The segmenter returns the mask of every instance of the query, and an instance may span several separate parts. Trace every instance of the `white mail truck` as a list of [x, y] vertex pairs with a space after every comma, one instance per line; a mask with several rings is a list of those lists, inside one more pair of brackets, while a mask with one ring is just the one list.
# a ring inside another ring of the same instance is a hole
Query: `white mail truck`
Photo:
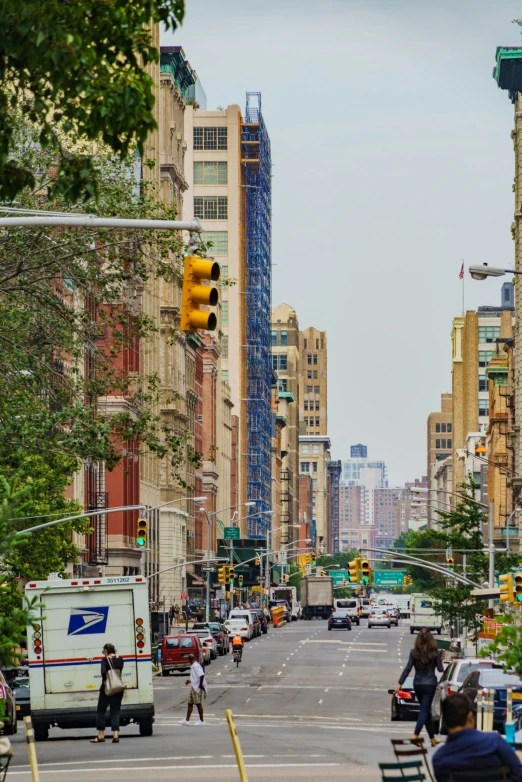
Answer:
[[150, 631], [147, 580], [140, 576], [87, 578], [67, 580], [32, 581], [25, 586], [28, 600], [36, 597], [40, 607], [33, 610], [34, 625], [28, 627], [27, 636], [30, 678], [31, 715], [37, 740], [47, 739], [50, 727], [71, 728], [88, 728], [96, 725], [96, 709], [101, 681], [101, 662], [105, 643], [112, 643], [124, 661], [122, 679], [126, 686], [120, 714], [120, 724], [137, 723], [143, 736], [152, 735], [154, 718]]
[[410, 633], [412, 634], [424, 627], [441, 635], [442, 625], [442, 620], [441, 616], [437, 615], [433, 607], [433, 598], [427, 595], [416, 593], [410, 594]]

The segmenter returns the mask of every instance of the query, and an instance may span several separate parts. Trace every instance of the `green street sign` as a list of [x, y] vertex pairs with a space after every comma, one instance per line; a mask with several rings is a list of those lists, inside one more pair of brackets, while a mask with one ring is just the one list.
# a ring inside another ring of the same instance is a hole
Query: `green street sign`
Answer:
[[224, 540], [240, 540], [240, 527], [224, 527]]
[[374, 571], [373, 575], [374, 579], [374, 585], [384, 587], [393, 587], [402, 586], [405, 574], [400, 571]]
[[343, 579], [347, 581], [346, 585], [349, 586], [349, 575], [347, 570], [339, 570], [335, 569], [337, 570], [332, 570], [328, 571], [328, 575], [333, 578], [333, 586], [336, 587], [342, 586]]

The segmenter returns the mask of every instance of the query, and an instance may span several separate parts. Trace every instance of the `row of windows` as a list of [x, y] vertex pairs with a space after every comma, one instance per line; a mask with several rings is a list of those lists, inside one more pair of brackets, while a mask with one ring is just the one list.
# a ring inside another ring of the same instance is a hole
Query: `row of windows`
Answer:
[[[273, 347], [278, 345], [281, 346], [288, 346], [288, 331], [284, 330], [279, 331], [273, 330], [271, 332], [271, 346]], [[278, 334], [279, 336], [279, 342], [278, 339]]]
[[500, 337], [500, 327], [479, 327], [478, 332], [478, 336], [479, 344], [490, 343], [495, 343], [496, 339]]
[[437, 433], [441, 433], [439, 432], [446, 433], [446, 432], [451, 433], [452, 431], [452, 425], [451, 423], [445, 424], [447, 423], [436, 423], [435, 429]]
[[288, 357], [284, 353], [280, 355], [271, 355], [272, 363], [272, 369], [277, 370], [288, 371]]
[[307, 378], [310, 379], [318, 379], [318, 370], [308, 370], [307, 373]]
[[[304, 421], [306, 426], [314, 427], [314, 418], [307, 419], [309, 418], [305, 416]], [[318, 427], [320, 426], [320, 420], [319, 418], [315, 418], [315, 426]]]
[[228, 255], [228, 231], [206, 231], [202, 233], [202, 239], [205, 243], [209, 242], [213, 243], [209, 253], [211, 255]]
[[319, 401], [315, 401], [315, 409], [314, 406], [314, 401], [304, 401], [304, 410], [306, 411], [310, 410], [311, 411], [319, 411], [320, 409], [320, 403]]
[[318, 469], [318, 463], [316, 462], [301, 462], [301, 470], [299, 470], [303, 473], [308, 473], [311, 471], [310, 468], [310, 463], [312, 466], [312, 472], [317, 473]]
[[288, 380], [286, 379], [282, 379], [278, 380], [278, 391], [282, 393], [286, 393], [288, 390]]
[[221, 346], [222, 350], [221, 354], [223, 359], [228, 359], [229, 355], [229, 340], [228, 336], [224, 335], [223, 337], [222, 335]]
[[229, 307], [229, 302], [227, 301], [222, 301], [221, 308], [222, 321], [222, 325], [228, 325]]
[[479, 376], [479, 392], [487, 392], [488, 390], [488, 380], [487, 376]]
[[227, 127], [194, 127], [193, 132], [194, 150], [227, 150]]
[[436, 449], [437, 449], [444, 448], [442, 449], [451, 448], [452, 446], [452, 439], [436, 439]]
[[194, 185], [228, 185], [228, 162], [208, 162], [194, 162]]
[[479, 367], [486, 367], [491, 359], [495, 354], [495, 352], [493, 351], [479, 351]]
[[[309, 444], [302, 444], [301, 447], [301, 453], [303, 454], [307, 454], [310, 452], [309, 449], [310, 448]], [[320, 445], [318, 444], [312, 444], [312, 453], [317, 454], [321, 453], [320, 452]]]
[[[318, 339], [315, 340], [315, 349], [319, 351], [319, 343], [321, 349], [324, 349], [324, 341], [322, 337], [320, 340]], [[304, 338], [304, 349], [308, 349], [308, 340]]]
[[317, 354], [309, 354], [311, 353], [307, 354], [307, 364], [310, 365], [317, 365], [318, 363], [318, 358]]
[[224, 220], [228, 219], [228, 198], [219, 196], [198, 196], [194, 198], [194, 216], [206, 220]]
[[320, 392], [320, 386], [316, 385], [318, 386], [307, 385], [306, 388], [306, 393], [312, 393], [319, 394]]

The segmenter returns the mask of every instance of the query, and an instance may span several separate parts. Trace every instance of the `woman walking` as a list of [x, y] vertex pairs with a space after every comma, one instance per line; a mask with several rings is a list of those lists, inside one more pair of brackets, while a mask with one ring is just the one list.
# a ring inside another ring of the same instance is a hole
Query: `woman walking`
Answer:
[[117, 656], [115, 648], [112, 644], [108, 643], [103, 648], [103, 653], [104, 657], [101, 662], [101, 668], [102, 682], [100, 687], [96, 718], [96, 725], [98, 732], [98, 737], [91, 739], [91, 743], [101, 743], [105, 742], [105, 715], [108, 707], [110, 708], [111, 726], [113, 732], [112, 743], [119, 743], [119, 716], [124, 692], [122, 691], [112, 695], [106, 695], [105, 686], [108, 672], [112, 669], [120, 672], [123, 670], [124, 662], [122, 658]]
[[413, 668], [415, 666], [414, 687], [415, 694], [420, 705], [420, 710], [412, 740], [417, 740], [425, 724], [432, 746], [436, 746], [440, 742], [435, 738], [431, 715], [431, 707], [437, 684], [435, 669], [440, 672], [444, 671], [440, 655], [434, 637], [427, 628], [421, 628], [418, 634], [413, 648], [410, 652], [408, 662], [401, 675], [395, 691], [400, 691], [401, 687]]

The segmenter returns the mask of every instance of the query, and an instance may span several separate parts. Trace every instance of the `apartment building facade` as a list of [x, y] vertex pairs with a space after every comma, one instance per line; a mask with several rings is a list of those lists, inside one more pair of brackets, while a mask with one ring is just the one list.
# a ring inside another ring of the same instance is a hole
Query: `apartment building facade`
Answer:
[[309, 436], [328, 436], [327, 392], [327, 339], [326, 332], [320, 331], [314, 327], [310, 327], [300, 332], [299, 398], [299, 409], [300, 433]]
[[328, 510], [329, 506], [327, 465], [330, 460], [330, 441], [327, 436], [313, 435], [301, 435], [299, 439], [300, 461], [300, 476], [310, 476], [312, 481], [312, 526], [311, 535], [317, 552], [326, 551], [328, 539]]

